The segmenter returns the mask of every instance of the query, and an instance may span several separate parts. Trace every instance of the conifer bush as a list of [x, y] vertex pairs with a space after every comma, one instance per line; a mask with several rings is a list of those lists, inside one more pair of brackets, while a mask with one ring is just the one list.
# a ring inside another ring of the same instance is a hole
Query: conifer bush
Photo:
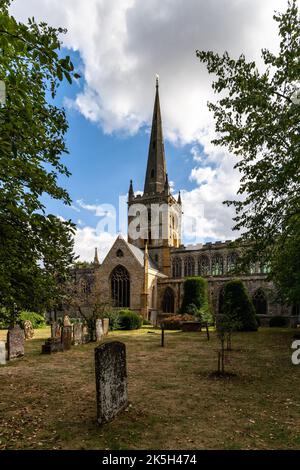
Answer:
[[233, 279], [225, 284], [224, 290], [223, 311], [223, 322], [234, 325], [236, 331], [257, 331], [258, 326], [256, 320], [255, 309], [253, 304], [243, 282], [238, 279]]
[[208, 295], [208, 285], [207, 280], [201, 277], [193, 277], [187, 278], [184, 282], [184, 294], [180, 311], [181, 314], [192, 313], [197, 317], [200, 317], [201, 320], [207, 322], [212, 322], [212, 317], [209, 304]]

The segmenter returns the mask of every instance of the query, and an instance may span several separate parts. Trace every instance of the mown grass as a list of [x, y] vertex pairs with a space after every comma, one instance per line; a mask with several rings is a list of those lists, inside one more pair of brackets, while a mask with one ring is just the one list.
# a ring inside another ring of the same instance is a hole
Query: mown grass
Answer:
[[[165, 348], [160, 347], [160, 334], [146, 327], [135, 332], [115, 332], [110, 334], [106, 341], [116, 339], [125, 342], [127, 350], [128, 380], [130, 406], [112, 422], [101, 427], [96, 424], [94, 362], [94, 343], [75, 347], [70, 351], [44, 357], [40, 353], [44, 338], [49, 337], [49, 330], [38, 330], [35, 339], [26, 342], [26, 356], [0, 368], [1, 395], [0, 400], [0, 449], [282, 449], [297, 449], [300, 445], [300, 367], [291, 364], [291, 344], [294, 331], [286, 329], [262, 329], [257, 333], [237, 333], [233, 339], [233, 350], [226, 364], [227, 371], [234, 373], [230, 378], [222, 379], [211, 375], [216, 370], [218, 341], [215, 334], [211, 333], [211, 341], [207, 342], [205, 333], [165, 332]], [[0, 332], [0, 341], [6, 335]]]

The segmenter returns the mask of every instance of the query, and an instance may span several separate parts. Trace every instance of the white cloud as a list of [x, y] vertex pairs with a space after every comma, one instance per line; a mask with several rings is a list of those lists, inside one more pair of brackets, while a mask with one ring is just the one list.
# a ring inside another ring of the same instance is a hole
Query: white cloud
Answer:
[[77, 227], [75, 237], [74, 252], [79, 256], [81, 261], [87, 261], [91, 262], [94, 258], [95, 249], [97, 246], [99, 257], [101, 263], [110, 248], [116, 237], [116, 235], [113, 235], [106, 232], [98, 233], [96, 229], [89, 226], [81, 228]]
[[[160, 73], [161, 102], [165, 137], [177, 145], [193, 143], [192, 154], [195, 165], [189, 178], [197, 185], [192, 191], [183, 191], [182, 195], [185, 206], [185, 217], [204, 206], [204, 213], [198, 233], [198, 237], [227, 238], [232, 237], [231, 229], [233, 211], [222, 204], [225, 199], [234, 199], [238, 188], [239, 174], [233, 169], [234, 161], [226, 151], [213, 147], [210, 143], [212, 120], [206, 105], [208, 100], [214, 99], [211, 88], [211, 80], [205, 68], [196, 58], [195, 49], [222, 51], [228, 50], [231, 55], [236, 56], [243, 52], [250, 60], [255, 59], [260, 65], [260, 51], [263, 46], [275, 50], [278, 46], [277, 27], [272, 18], [274, 10], [285, 10], [287, 0], [163, 0], [109, 0], [15, 0], [11, 9], [21, 20], [33, 16], [56, 26], [65, 26], [69, 31], [63, 39], [66, 46], [79, 51], [83, 64], [85, 87], [70, 105], [77, 108], [85, 117], [101, 126], [106, 133], [119, 132], [134, 134], [142, 125], [150, 124], [153, 102], [155, 74]], [[102, 206], [84, 204], [81, 200], [81, 208], [92, 211], [98, 216], [104, 215]], [[205, 158], [198, 148], [204, 146]]]

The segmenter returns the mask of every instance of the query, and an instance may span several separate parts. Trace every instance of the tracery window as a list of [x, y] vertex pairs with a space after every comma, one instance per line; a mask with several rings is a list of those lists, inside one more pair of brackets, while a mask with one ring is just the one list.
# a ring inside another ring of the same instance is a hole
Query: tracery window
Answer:
[[175, 278], [180, 278], [182, 275], [182, 262], [180, 258], [179, 257], [175, 257], [173, 260], [172, 265], [172, 276]]
[[111, 277], [111, 296], [114, 307], [130, 307], [130, 276], [126, 268], [120, 265], [112, 270]]
[[227, 271], [228, 273], [232, 272], [235, 268], [237, 263], [238, 258], [238, 254], [235, 252], [231, 252], [233, 253], [229, 253], [227, 257]]
[[220, 255], [215, 255], [212, 259], [212, 275], [214, 276], [223, 275], [224, 271], [224, 266], [223, 257]]
[[195, 274], [195, 262], [193, 258], [194, 257], [186, 257], [184, 261], [184, 276], [194, 276]]
[[208, 256], [204, 255], [201, 255], [198, 260], [198, 271], [199, 275], [204, 276], [210, 275], [210, 262]]
[[169, 287], [168, 286], [165, 290], [163, 298], [163, 302], [162, 309], [164, 313], [174, 313], [175, 302], [174, 295], [174, 291]]
[[252, 298], [253, 302], [256, 312], [257, 315], [266, 315], [267, 313], [268, 308], [267, 303], [267, 298], [265, 292], [263, 291], [264, 290], [260, 288], [258, 289], [257, 289]]

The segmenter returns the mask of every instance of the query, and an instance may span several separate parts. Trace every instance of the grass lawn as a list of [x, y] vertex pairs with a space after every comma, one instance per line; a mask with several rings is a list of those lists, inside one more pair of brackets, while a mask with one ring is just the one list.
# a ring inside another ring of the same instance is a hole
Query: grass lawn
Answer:
[[[117, 339], [126, 342], [130, 406], [112, 422], [101, 427], [96, 424], [94, 362], [94, 343], [75, 347], [70, 351], [49, 356], [40, 355], [43, 338], [49, 337], [49, 329], [37, 330], [35, 339], [26, 342], [26, 357], [0, 367], [0, 449], [278, 449], [300, 449], [300, 366], [293, 366], [291, 362], [291, 344], [294, 331], [286, 329], [262, 329], [257, 333], [244, 333], [235, 335], [233, 339], [233, 351], [226, 366], [228, 371], [237, 374], [228, 379], [220, 379], [210, 375], [216, 368], [216, 351], [218, 344], [215, 334], [211, 333], [211, 341], [207, 342], [205, 332], [199, 333], [165, 332], [165, 348], [161, 348], [159, 332], [146, 327], [139, 331], [110, 333], [108, 340]], [[0, 331], [0, 340], [5, 338], [5, 333]]]

